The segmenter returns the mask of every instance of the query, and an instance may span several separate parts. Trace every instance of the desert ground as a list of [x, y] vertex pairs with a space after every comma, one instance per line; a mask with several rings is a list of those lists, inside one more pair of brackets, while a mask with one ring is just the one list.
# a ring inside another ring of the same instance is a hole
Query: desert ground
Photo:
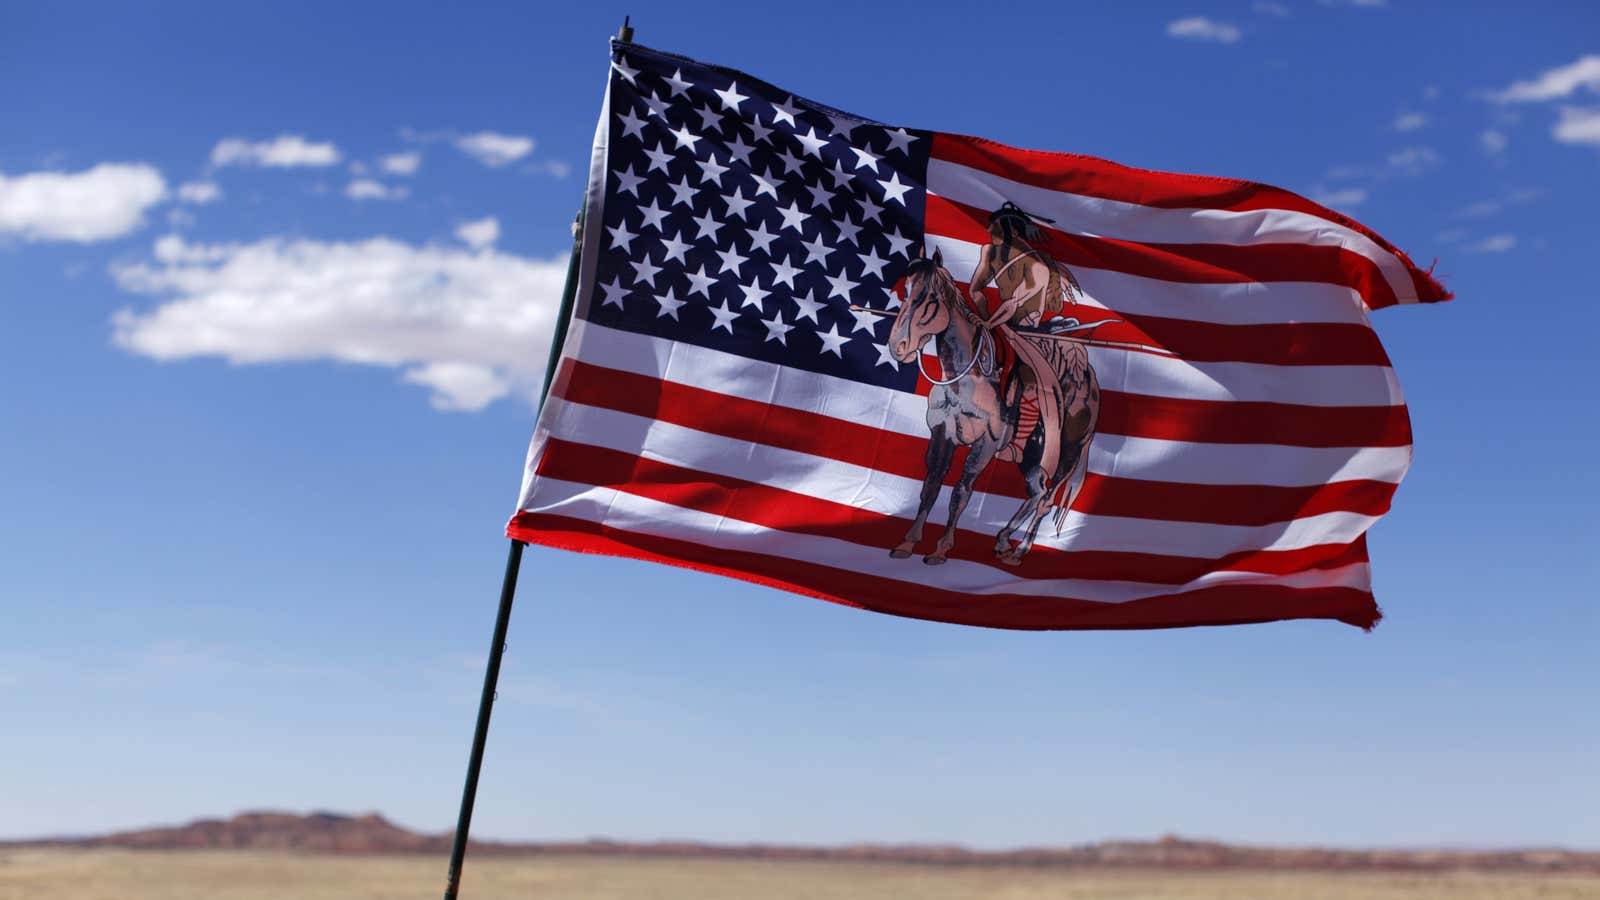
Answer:
[[[1187, 900], [1410, 900], [1416, 898], [1520, 900], [1600, 897], [1600, 876], [1478, 873], [1152, 872], [787, 861], [629, 859], [544, 856], [469, 859], [461, 891], [462, 900], [686, 900], [865, 900], [869, 898], [916, 898], [920, 900], [1075, 900], [1082, 898], [1183, 898]], [[112, 849], [0, 849], [0, 900], [376, 900], [436, 900], [442, 893], [445, 860], [424, 856], [320, 856], [248, 851], [132, 851]]]

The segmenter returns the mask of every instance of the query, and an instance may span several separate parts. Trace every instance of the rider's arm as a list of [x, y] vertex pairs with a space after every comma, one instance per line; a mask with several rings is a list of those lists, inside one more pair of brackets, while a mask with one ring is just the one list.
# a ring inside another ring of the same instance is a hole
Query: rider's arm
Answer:
[[980, 299], [982, 290], [994, 275], [991, 255], [992, 245], [986, 244], [981, 248], [979, 260], [969, 281], [969, 294], [975, 300]]
[[986, 327], [992, 328], [1009, 320], [1015, 312], [1020, 303], [1020, 298], [1013, 296], [1003, 301], [997, 310], [985, 323]]

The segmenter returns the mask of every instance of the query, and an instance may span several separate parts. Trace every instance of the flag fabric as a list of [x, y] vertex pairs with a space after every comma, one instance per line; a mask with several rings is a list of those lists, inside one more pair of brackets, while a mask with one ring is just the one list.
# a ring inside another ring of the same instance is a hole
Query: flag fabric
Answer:
[[1394, 371], [1367, 318], [1373, 308], [1450, 298], [1438, 283], [1372, 230], [1291, 192], [1244, 181], [1139, 170], [1084, 156], [1016, 149], [978, 138], [881, 124], [797, 97], [744, 73], [616, 42], [589, 175], [576, 297], [532, 443], [510, 538], [530, 543], [685, 566], [869, 610], [963, 624], [1030, 629], [1144, 628], [1324, 617], [1370, 628], [1378, 619], [1364, 534], [1386, 510], [1412, 456], [1409, 418]]

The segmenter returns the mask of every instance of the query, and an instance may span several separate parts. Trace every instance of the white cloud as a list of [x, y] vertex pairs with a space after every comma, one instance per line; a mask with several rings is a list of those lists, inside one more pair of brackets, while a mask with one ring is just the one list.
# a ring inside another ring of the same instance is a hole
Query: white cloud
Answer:
[[1406, 147], [1391, 154], [1386, 158], [1387, 167], [1395, 173], [1405, 175], [1417, 175], [1437, 165], [1441, 160], [1440, 155], [1431, 148], [1424, 146]]
[[1462, 247], [1463, 252], [1474, 254], [1495, 254], [1507, 252], [1516, 247], [1518, 242], [1516, 236], [1509, 234], [1496, 234]]
[[1600, 93], [1600, 55], [1591, 54], [1583, 57], [1573, 63], [1545, 71], [1533, 79], [1517, 82], [1502, 90], [1490, 92], [1488, 97], [1498, 103], [1535, 102], [1566, 98], [1582, 87]]
[[78, 173], [36, 172], [13, 176], [0, 175], [0, 236], [13, 235], [29, 241], [70, 241], [85, 243], [124, 236], [142, 226], [146, 211], [167, 197], [167, 184], [157, 168], [141, 163], [103, 163]]
[[380, 168], [388, 174], [409, 176], [415, 174], [420, 166], [422, 155], [417, 151], [407, 151], [383, 156], [379, 161]]
[[377, 199], [382, 200], [397, 200], [405, 198], [409, 192], [406, 188], [398, 186], [388, 186], [375, 180], [363, 178], [351, 181], [346, 187], [344, 191], [347, 197], [357, 200]]
[[557, 178], [564, 178], [571, 174], [572, 169], [568, 163], [558, 160], [540, 160], [531, 162], [520, 169], [523, 174], [532, 174], [547, 175]]
[[1311, 194], [1311, 199], [1318, 203], [1331, 208], [1343, 207], [1347, 208], [1356, 206], [1366, 201], [1369, 195], [1368, 191], [1363, 188], [1352, 187], [1332, 190], [1320, 188], [1314, 189]]
[[1238, 27], [1227, 23], [1215, 21], [1202, 16], [1194, 16], [1171, 21], [1166, 27], [1166, 34], [1170, 37], [1181, 39], [1231, 44], [1237, 42], [1243, 35]]
[[1395, 131], [1402, 132], [1410, 132], [1423, 128], [1428, 122], [1428, 115], [1418, 112], [1405, 112], [1398, 115], [1392, 124]]
[[337, 164], [342, 157], [337, 147], [332, 142], [310, 143], [301, 135], [283, 134], [269, 141], [252, 142], [241, 138], [228, 138], [219, 142], [211, 153], [211, 164], [216, 167], [237, 165], [279, 168], [302, 167], [323, 167]]
[[476, 410], [513, 391], [532, 392], [542, 379], [551, 330], [567, 268], [565, 257], [539, 261], [497, 251], [413, 245], [382, 237], [355, 242], [268, 239], [246, 244], [192, 244], [171, 234], [156, 241], [151, 261], [111, 267], [121, 288], [161, 299], [152, 309], [119, 311], [114, 318], [114, 342], [130, 351], [162, 361], [217, 356], [236, 364], [328, 360], [401, 369], [402, 380], [429, 387], [437, 409]]
[[481, 250], [494, 244], [500, 236], [500, 227], [497, 217], [490, 216], [480, 220], [463, 222], [458, 225], [454, 232], [457, 238], [476, 250]]
[[200, 205], [209, 204], [222, 198], [222, 192], [219, 185], [211, 181], [185, 182], [179, 186], [177, 191], [178, 197], [183, 202]]
[[1438, 85], [1431, 84], [1424, 87], [1422, 93], [1423, 99], [1431, 101], [1439, 98], [1441, 91]]
[[1290, 16], [1291, 12], [1288, 7], [1280, 3], [1269, 0], [1257, 0], [1252, 5], [1252, 9], [1257, 12], [1264, 15], [1269, 15], [1281, 18]]
[[535, 141], [530, 137], [484, 131], [453, 137], [453, 143], [457, 148], [487, 166], [500, 167], [529, 155], [535, 149]]
[[1561, 118], [1552, 130], [1552, 135], [1561, 143], [1600, 145], [1600, 107], [1581, 107], [1563, 106], [1560, 110]]
[[1502, 131], [1495, 129], [1485, 129], [1478, 137], [1479, 146], [1488, 156], [1498, 156], [1506, 150], [1509, 142], [1507, 135]]

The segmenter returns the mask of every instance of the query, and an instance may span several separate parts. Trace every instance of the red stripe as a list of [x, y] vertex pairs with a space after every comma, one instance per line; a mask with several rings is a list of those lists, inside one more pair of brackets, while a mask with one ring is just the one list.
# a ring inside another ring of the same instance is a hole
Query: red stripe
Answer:
[[855, 572], [754, 553], [706, 547], [692, 542], [631, 533], [574, 517], [519, 512], [507, 526], [507, 536], [516, 540], [575, 551], [651, 561], [707, 572], [872, 611], [949, 623], [1027, 630], [1150, 628], [1253, 623], [1298, 618], [1327, 618], [1369, 629], [1381, 618], [1371, 593], [1347, 588], [1297, 589], [1261, 585], [1219, 587], [1116, 604], [1087, 604], [1082, 601], [1031, 597], [1005, 603], [883, 579]]
[[[936, 132], [932, 144], [932, 157], [977, 169], [1021, 183], [1042, 188], [1159, 208], [1193, 208], [1238, 211], [1281, 209], [1312, 215], [1361, 233], [1404, 263], [1420, 300], [1427, 303], [1450, 299], [1452, 295], [1392, 244], [1366, 226], [1291, 192], [1255, 182], [1136, 169], [1087, 156], [1017, 149], [976, 138]], [[1379, 298], [1367, 297], [1370, 306]]]
[[[1064, 232], [1044, 227], [1050, 253], [1064, 263], [1122, 272], [1137, 276], [1184, 283], [1320, 282], [1353, 288], [1359, 292], [1370, 309], [1395, 305], [1399, 301], [1378, 266], [1366, 257], [1342, 247], [1287, 243], [1240, 246], [1210, 243], [1144, 243]], [[926, 232], [979, 244], [989, 239], [985, 223], [990, 212], [931, 195], [926, 198]]]
[[[583, 484], [600, 485], [679, 506], [772, 528], [841, 539], [886, 549], [900, 542], [911, 519], [890, 517], [842, 504], [741, 479], [677, 466], [615, 450], [551, 438], [542, 452], [537, 470], [540, 475]], [[1111, 551], [1061, 551], [1036, 545], [1025, 576], [1183, 584], [1208, 572], [1222, 569], [1284, 574], [1311, 568], [1330, 568], [1365, 560], [1365, 543], [1361, 541], [1351, 545], [1327, 545], [1283, 551], [1249, 551], [1208, 558]], [[975, 562], [994, 564], [991, 535], [962, 531], [952, 555]], [[930, 522], [925, 531], [927, 547], [942, 534], [943, 528]]]
[[[925, 438], [891, 432], [822, 415], [751, 401], [624, 371], [574, 361], [577, 369], [557, 394], [570, 401], [688, 427], [738, 441], [749, 441], [848, 463], [920, 481], [924, 476]], [[1396, 485], [1376, 480], [1350, 480], [1310, 486], [1208, 485], [1121, 478], [1088, 473], [1082, 493], [1073, 508], [1085, 513], [1152, 519], [1234, 525], [1262, 525], [1338, 510], [1378, 516], [1387, 511]], [[1018, 468], [999, 463], [985, 470], [974, 485], [979, 491], [1017, 498], [1027, 496]], [[952, 485], [960, 473], [959, 459], [945, 479]]]
[[[1108, 307], [1105, 311], [1092, 307], [1064, 308], [1062, 315], [1074, 315], [1086, 323], [1103, 318], [1122, 320], [1094, 332], [1096, 338], [1146, 344], [1168, 350], [1184, 360], [1196, 362], [1240, 362], [1271, 365], [1352, 365], [1392, 367], [1376, 333], [1366, 325], [1347, 323], [1284, 323], [1232, 325], [1130, 313]], [[990, 301], [990, 312], [997, 308], [998, 297], [993, 286], [984, 290]], [[970, 282], [957, 280], [960, 290], [970, 293]], [[1109, 298], [1095, 298], [1105, 304]]]

